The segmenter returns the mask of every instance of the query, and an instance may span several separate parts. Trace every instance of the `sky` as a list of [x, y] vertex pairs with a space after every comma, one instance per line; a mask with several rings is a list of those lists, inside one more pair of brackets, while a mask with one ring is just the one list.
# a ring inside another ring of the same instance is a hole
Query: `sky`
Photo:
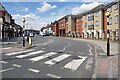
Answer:
[[39, 30], [43, 27], [47, 25], [49, 23], [54, 22], [54, 21], [59, 19], [68, 14], [71, 14], [76, 15], [80, 13], [84, 12], [93, 8], [101, 4], [106, 4], [111, 2], [115, 0], [107, 0], [109, 1], [105, 0], [74, 0], [74, 2], [72, 2], [69, 0], [43, 0], [45, 1], [41, 0], [27, 0], [29, 1], [21, 0], [1, 0], [2, 3], [6, 10], [11, 14], [13, 19], [15, 19], [15, 22], [18, 24], [22, 25], [22, 18], [24, 17], [26, 20], [25, 25], [26, 27], [24, 28], [29, 29], [35, 29]]

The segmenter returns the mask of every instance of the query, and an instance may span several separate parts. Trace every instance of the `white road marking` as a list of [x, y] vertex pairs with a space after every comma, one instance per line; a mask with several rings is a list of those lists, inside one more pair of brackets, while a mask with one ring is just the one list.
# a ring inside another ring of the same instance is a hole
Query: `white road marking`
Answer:
[[4, 61], [0, 61], [0, 63], [7, 64], [9, 62]]
[[65, 50], [68, 46], [65, 46], [63, 49], [64, 52]]
[[39, 73], [40, 71], [36, 69], [29, 68], [28, 70], [36, 73]]
[[77, 70], [80, 65], [84, 62], [87, 57], [77, 56], [83, 59], [77, 59], [73, 60], [64, 66], [64, 68], [72, 69], [73, 70]]
[[17, 67], [23, 67], [20, 65], [16, 64], [12, 64], [12, 66]]
[[85, 68], [90, 71], [92, 70], [92, 66], [89, 64], [87, 64]]
[[29, 59], [29, 60], [34, 61], [38, 61], [51, 56], [56, 54], [58, 53], [52, 52], [46, 54], [39, 56], [38, 56], [34, 58]]
[[29, 50], [17, 52], [10, 53], [4, 54], [8, 56], [19, 54], [21, 54], [27, 52], [33, 51], [34, 49], [30, 50]]
[[88, 59], [87, 64], [92, 64], [93, 62], [93, 58], [89, 58], [91, 59]]
[[61, 78], [61, 77], [57, 75], [51, 74], [50, 75], [49, 73], [45, 75], [53, 78]]
[[90, 46], [89, 52], [90, 54], [88, 55], [93, 55], [91, 51], [92, 49], [92, 48], [88, 43], [89, 48]]
[[52, 65], [56, 64], [56, 63], [61, 61], [69, 57], [70, 56], [72, 56], [68, 54], [64, 54], [59, 56], [55, 58], [54, 58], [51, 60], [44, 62], [46, 64]]
[[7, 71], [14, 69], [14, 67], [6, 69], [0, 71], [1, 73]]
[[42, 50], [33, 52], [23, 55], [16, 56], [14, 57], [21, 58], [22, 58], [30, 56], [37, 54], [44, 52], [44, 51], [43, 52]]
[[5, 48], [1, 48], [0, 50], [5, 49], [9, 49], [14, 47], [7, 47]]

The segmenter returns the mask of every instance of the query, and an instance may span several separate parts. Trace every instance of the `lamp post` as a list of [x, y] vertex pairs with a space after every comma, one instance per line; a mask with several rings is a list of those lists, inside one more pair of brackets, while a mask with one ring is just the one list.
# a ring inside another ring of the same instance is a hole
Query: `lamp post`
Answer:
[[22, 19], [23, 23], [23, 48], [25, 45], [25, 29], [24, 31], [25, 27], [25, 22], [26, 22], [25, 18]]
[[111, 15], [110, 12], [106, 12], [106, 14], [105, 14], [107, 18], [107, 56], [110, 56], [110, 41], [109, 40], [110, 34], [108, 26], [109, 24], [109, 16]]

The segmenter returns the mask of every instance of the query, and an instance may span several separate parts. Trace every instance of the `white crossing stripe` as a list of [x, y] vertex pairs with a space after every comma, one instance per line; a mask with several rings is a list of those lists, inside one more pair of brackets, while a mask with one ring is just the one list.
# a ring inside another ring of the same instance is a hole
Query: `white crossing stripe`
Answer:
[[30, 69], [27, 70], [37, 73], [41, 72], [39, 70], [30, 68]]
[[43, 52], [42, 50], [33, 52], [23, 55], [16, 56], [14, 57], [20, 58], [24, 58], [30, 56], [37, 54], [44, 52], [44, 51]]
[[21, 65], [16, 64], [12, 64], [12, 66], [17, 67], [21, 67]]
[[58, 53], [52, 52], [46, 54], [39, 56], [38, 56], [34, 58], [29, 59], [29, 60], [34, 61], [38, 61], [51, 56], [56, 54]]
[[19, 54], [21, 54], [27, 52], [33, 51], [35, 49], [33, 49], [29, 50], [23, 51], [10, 53], [4, 54], [8, 56]]
[[9, 62], [4, 61], [0, 61], [0, 63], [7, 64]]
[[73, 60], [64, 66], [64, 68], [72, 69], [73, 70], [77, 70], [80, 65], [84, 62], [87, 57], [77, 56], [83, 59], [77, 59]]
[[68, 54], [64, 54], [59, 56], [55, 58], [54, 58], [51, 60], [44, 62], [46, 64], [52, 65], [56, 64], [56, 63], [61, 61], [69, 57], [70, 56], [72, 56]]
[[61, 78], [61, 77], [57, 75], [51, 74], [50, 75], [49, 73], [45, 75], [53, 78]]
[[5, 48], [0, 48], [3, 49], [9, 49], [14, 47], [7, 47]]
[[14, 69], [14, 67], [12, 68], [5, 69], [0, 71], [0, 73], [7, 71]]

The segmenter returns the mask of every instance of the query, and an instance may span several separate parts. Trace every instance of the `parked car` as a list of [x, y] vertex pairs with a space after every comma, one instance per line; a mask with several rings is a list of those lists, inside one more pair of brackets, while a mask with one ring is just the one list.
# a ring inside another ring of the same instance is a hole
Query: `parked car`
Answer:
[[34, 37], [34, 34], [32, 33], [29, 34], [30, 37]]
[[46, 33], [42, 32], [40, 32], [41, 37], [42, 36], [46, 36]]

